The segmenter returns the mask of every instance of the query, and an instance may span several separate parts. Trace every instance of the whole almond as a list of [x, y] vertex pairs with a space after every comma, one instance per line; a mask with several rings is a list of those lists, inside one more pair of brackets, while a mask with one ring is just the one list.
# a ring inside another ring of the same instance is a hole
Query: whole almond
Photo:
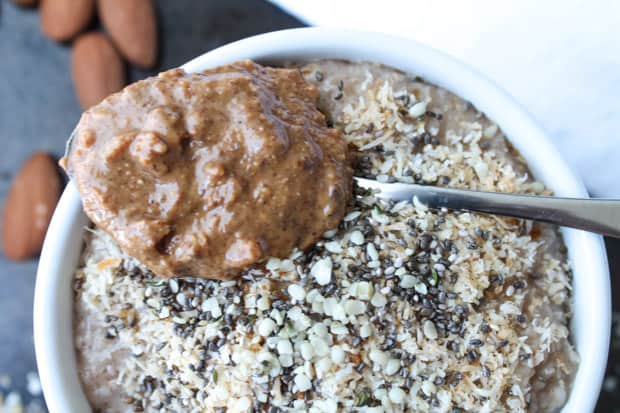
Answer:
[[41, 0], [40, 11], [41, 24], [44, 34], [51, 39], [57, 41], [66, 41], [72, 39], [88, 25], [93, 16], [95, 8], [94, 0]]
[[157, 56], [157, 26], [155, 13], [151, 0], [97, 0], [99, 15], [104, 26], [122, 55], [131, 62], [145, 68], [151, 67], [155, 64]]
[[2, 236], [4, 252], [9, 259], [22, 260], [35, 256], [40, 252], [46, 232], [61, 191], [61, 180], [55, 162], [49, 154], [38, 152], [27, 160], [15, 177], [7, 196], [3, 213], [3, 221]]
[[122, 89], [125, 84], [125, 73], [122, 60], [107, 37], [101, 33], [91, 32], [79, 36], [74, 43], [72, 53], [72, 76], [75, 90], [79, 101], [84, 110], [98, 103], [107, 96]]

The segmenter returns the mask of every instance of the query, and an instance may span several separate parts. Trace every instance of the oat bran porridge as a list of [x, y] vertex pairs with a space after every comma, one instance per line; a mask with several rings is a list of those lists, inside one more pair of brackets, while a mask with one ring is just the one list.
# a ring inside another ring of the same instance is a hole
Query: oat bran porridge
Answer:
[[[81, 380], [94, 412], [244, 412], [248, 411], [371, 412], [431, 411], [443, 412], [554, 411], [562, 407], [568, 396], [579, 359], [569, 340], [570, 269], [556, 227], [489, 215], [428, 209], [420, 203], [389, 203], [356, 188], [343, 221], [305, 252], [296, 251], [286, 259], [273, 258], [244, 272], [240, 278], [224, 281], [195, 278], [160, 279], [130, 256], [124, 255], [112, 239], [98, 228], [88, 231], [82, 262], [75, 276], [75, 340]], [[321, 61], [299, 66], [306, 79], [320, 90], [320, 108], [333, 126], [343, 132], [354, 160], [354, 174], [386, 181], [419, 182], [453, 187], [532, 194], [549, 193], [542, 184], [531, 179], [524, 161], [510, 147], [500, 129], [468, 103], [442, 89], [376, 64]]]

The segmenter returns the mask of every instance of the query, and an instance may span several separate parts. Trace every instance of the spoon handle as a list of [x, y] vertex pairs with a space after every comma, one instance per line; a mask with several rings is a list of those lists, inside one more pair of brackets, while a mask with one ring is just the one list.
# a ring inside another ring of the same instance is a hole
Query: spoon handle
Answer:
[[399, 201], [410, 200], [415, 196], [425, 205], [435, 208], [444, 207], [456, 210], [468, 210], [541, 221], [563, 226], [576, 228], [620, 239], [620, 200], [604, 199], [589, 199], [567, 198], [521, 195], [454, 189], [414, 184], [392, 183], [381, 183], [374, 180], [354, 177], [357, 185], [363, 188], [378, 190], [377, 197]]

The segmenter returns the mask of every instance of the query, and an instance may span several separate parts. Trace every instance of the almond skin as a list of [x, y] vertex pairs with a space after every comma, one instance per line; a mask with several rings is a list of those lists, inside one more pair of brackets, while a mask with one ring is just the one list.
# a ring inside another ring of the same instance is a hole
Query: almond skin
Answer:
[[54, 161], [51, 156], [40, 151], [27, 160], [15, 177], [7, 196], [3, 213], [3, 221], [2, 236], [4, 252], [7, 257], [14, 260], [23, 260], [35, 256], [40, 252], [46, 232], [61, 191], [61, 179]]
[[41, 0], [40, 11], [41, 25], [43, 33], [50, 39], [61, 42], [69, 40], [73, 38], [87, 26], [92, 19], [95, 9], [95, 0]]
[[157, 57], [157, 23], [153, 5], [151, 0], [98, 0], [97, 3], [99, 15], [104, 26], [122, 55], [132, 63], [145, 68], [150, 68], [155, 64]]
[[100, 33], [92, 32], [79, 36], [74, 43], [72, 53], [72, 76], [75, 90], [79, 101], [84, 110], [98, 103], [110, 94], [121, 90], [125, 84], [125, 73], [122, 60], [107, 37]]

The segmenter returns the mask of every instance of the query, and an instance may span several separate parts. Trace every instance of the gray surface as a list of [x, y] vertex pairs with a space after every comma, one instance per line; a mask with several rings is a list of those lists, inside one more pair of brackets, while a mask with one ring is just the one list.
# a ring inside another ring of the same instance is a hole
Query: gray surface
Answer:
[[[73, 93], [70, 75], [70, 48], [54, 43], [43, 37], [39, 27], [39, 17], [36, 9], [20, 9], [7, 0], [0, 0], [0, 144], [0, 202], [4, 201], [13, 173], [33, 151], [44, 150], [61, 155], [65, 141], [82, 112]], [[162, 0], [157, 2], [160, 26], [161, 53], [159, 66], [152, 71], [130, 70], [131, 79], [136, 80], [153, 73], [177, 66], [202, 53], [218, 46], [250, 35], [284, 28], [302, 26], [297, 21], [262, 0]], [[0, 375], [9, 374], [13, 379], [12, 387], [27, 397], [25, 374], [36, 369], [33, 346], [31, 310], [37, 260], [18, 263], [9, 261], [0, 254]], [[0, 387], [0, 392], [7, 390]]]

